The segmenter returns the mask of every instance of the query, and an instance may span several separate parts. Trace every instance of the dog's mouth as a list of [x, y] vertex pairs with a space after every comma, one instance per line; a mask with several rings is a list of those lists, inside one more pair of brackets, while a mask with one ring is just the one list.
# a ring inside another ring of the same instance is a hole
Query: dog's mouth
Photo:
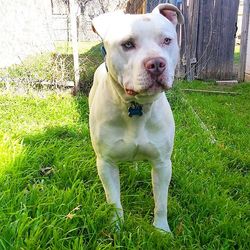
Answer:
[[125, 90], [127, 94], [127, 95], [132, 96], [134, 96], [138, 94], [140, 92], [137, 92], [132, 89], [130, 89], [126, 88]]
[[133, 90], [135, 89], [129, 88], [125, 88], [125, 91], [127, 95], [131, 96], [135, 96], [139, 94], [150, 94], [157, 93], [163, 91], [169, 90], [171, 88], [167, 86], [169, 85], [167, 84], [166, 84], [161, 81], [155, 80], [154, 82], [144, 88], [143, 88], [138, 91]]

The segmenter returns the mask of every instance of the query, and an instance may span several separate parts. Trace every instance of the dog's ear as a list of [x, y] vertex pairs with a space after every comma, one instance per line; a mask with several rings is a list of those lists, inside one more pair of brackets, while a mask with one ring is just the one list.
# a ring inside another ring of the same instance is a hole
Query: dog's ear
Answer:
[[103, 39], [105, 37], [108, 30], [112, 24], [113, 23], [115, 22], [115, 17], [122, 15], [124, 15], [124, 12], [122, 11], [117, 11], [113, 12], [102, 14], [96, 17], [92, 20], [92, 30], [96, 33]]
[[153, 9], [152, 13], [158, 13], [163, 15], [164, 16], [175, 26], [178, 24], [183, 24], [184, 22], [184, 18], [182, 14], [178, 8], [174, 5], [170, 4], [159, 4], [158, 6]]

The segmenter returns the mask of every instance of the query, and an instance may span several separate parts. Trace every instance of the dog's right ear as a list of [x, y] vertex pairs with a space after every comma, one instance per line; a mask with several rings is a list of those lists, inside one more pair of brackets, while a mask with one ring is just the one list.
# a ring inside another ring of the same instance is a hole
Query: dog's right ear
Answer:
[[182, 14], [178, 8], [174, 5], [166, 3], [164, 4], [160, 4], [153, 9], [152, 13], [158, 13], [164, 16], [165, 17], [175, 26], [178, 24], [183, 24], [184, 22], [184, 18]]
[[122, 11], [117, 11], [113, 12], [102, 14], [96, 17], [92, 20], [92, 30], [97, 34], [103, 39], [104, 39], [106, 35], [108, 30], [112, 24], [113, 22], [114, 24], [115, 20], [114, 18], [121, 15], [124, 15], [124, 12]]

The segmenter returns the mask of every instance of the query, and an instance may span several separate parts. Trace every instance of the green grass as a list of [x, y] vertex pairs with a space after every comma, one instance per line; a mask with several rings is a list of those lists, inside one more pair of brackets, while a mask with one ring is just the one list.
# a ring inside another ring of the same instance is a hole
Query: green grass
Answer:
[[[191, 83], [177, 82], [174, 89], [167, 94], [174, 113], [176, 124], [176, 135], [173, 156], [173, 175], [171, 183], [169, 199], [169, 222], [173, 235], [163, 234], [152, 228], [153, 211], [154, 207], [149, 163], [143, 162], [125, 163], [120, 165], [121, 173], [122, 201], [125, 212], [125, 223], [120, 232], [115, 232], [109, 220], [113, 208], [106, 204], [104, 193], [95, 165], [95, 157], [90, 141], [88, 125], [88, 110], [87, 97], [83, 95], [75, 97], [63, 91], [28, 90], [24, 92], [6, 90], [4, 82], [0, 95], [0, 249], [143, 249], [249, 249], [250, 221], [249, 223], [250, 209], [249, 198], [250, 182], [249, 178], [250, 104], [249, 100], [250, 84], [241, 84], [233, 86], [223, 86], [195, 81]], [[43, 79], [51, 81], [72, 80], [73, 76], [72, 65], [72, 50], [64, 43], [57, 43], [57, 52], [29, 58], [21, 65], [15, 65], [1, 72], [13, 78], [36, 79]], [[95, 69], [102, 59], [98, 45], [90, 43], [80, 44], [81, 82], [85, 93], [89, 91]], [[236, 96], [201, 93], [188, 93], [181, 90], [185, 88], [232, 91], [240, 94]], [[210, 139], [215, 138], [215, 143]]]
[[[102, 186], [97, 176], [94, 153], [90, 141], [88, 126], [88, 113], [87, 98], [83, 96], [73, 97], [68, 94], [58, 94], [46, 92], [42, 97], [30, 94], [23, 96], [12, 94], [0, 95], [0, 208], [0, 249], [151, 249], [249, 249], [250, 226], [249, 221], [249, 192], [250, 188], [249, 175], [249, 112], [250, 105], [249, 98], [250, 84], [240, 84], [234, 87], [224, 87], [198, 82], [190, 84], [181, 81], [168, 95], [176, 121], [176, 136], [173, 157], [173, 176], [170, 189], [169, 206], [169, 222], [174, 235], [162, 234], [152, 227], [153, 198], [151, 189], [150, 166], [145, 162], [121, 164], [122, 203], [125, 211], [125, 223], [120, 233], [114, 232], [109, 222], [109, 216], [112, 209], [106, 203]], [[194, 93], [184, 93], [180, 89], [187, 88], [220, 89], [240, 92], [237, 96]], [[211, 143], [211, 133], [216, 139], [216, 143]], [[200, 120], [206, 125], [209, 131], [203, 129]], [[193, 111], [199, 115], [199, 120]]]

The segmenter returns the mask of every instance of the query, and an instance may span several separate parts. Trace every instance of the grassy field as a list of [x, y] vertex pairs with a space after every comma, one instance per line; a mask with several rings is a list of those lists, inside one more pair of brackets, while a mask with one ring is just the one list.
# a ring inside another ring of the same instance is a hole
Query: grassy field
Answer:
[[[46, 92], [41, 96], [31, 93], [23, 96], [11, 94], [0, 95], [0, 208], [0, 249], [210, 249], [249, 249], [250, 226], [249, 221], [249, 192], [250, 188], [249, 175], [249, 135], [250, 105], [249, 98], [250, 84], [240, 84], [234, 87], [223, 87], [224, 91], [235, 91], [241, 94], [236, 96], [199, 93], [183, 93], [182, 88], [222, 89], [216, 85], [197, 82], [190, 84], [178, 81], [175, 88], [167, 94], [172, 106], [176, 122], [176, 137], [173, 158], [173, 176], [170, 189], [169, 208], [169, 221], [173, 235], [159, 233], [151, 226], [153, 207], [150, 173], [150, 166], [145, 162], [121, 164], [122, 201], [125, 212], [125, 223], [120, 233], [114, 232], [109, 222], [109, 215], [112, 209], [106, 204], [102, 187], [97, 175], [95, 164], [95, 158], [90, 142], [88, 126], [88, 115], [87, 98], [83, 96], [73, 97], [65, 93], [57, 94]], [[216, 139], [216, 143], [210, 139]]]
[[[3, 84], [0, 93], [0, 250], [27, 249], [138, 249], [250, 249], [250, 203], [250, 179], [249, 175], [250, 155], [249, 143], [250, 139], [250, 84], [239, 84], [235, 86], [220, 86], [196, 81], [191, 83], [177, 81], [174, 88], [167, 95], [174, 113], [176, 124], [175, 146], [172, 158], [173, 164], [173, 177], [171, 182], [169, 202], [169, 223], [173, 234], [164, 234], [154, 229], [152, 223], [154, 206], [151, 183], [150, 167], [147, 162], [125, 163], [120, 165], [121, 173], [122, 201], [125, 212], [125, 223], [120, 232], [115, 232], [109, 220], [113, 208], [106, 204], [104, 193], [95, 165], [95, 157], [90, 141], [88, 125], [88, 110], [87, 97], [83, 95], [74, 97], [63, 91], [35, 90], [31, 88], [24, 92], [8, 90]], [[63, 44], [58, 44], [58, 54], [49, 54], [7, 69], [10, 77], [26, 77], [28, 70], [39, 79], [72, 80], [72, 58], [70, 49]], [[89, 88], [95, 68], [101, 58], [98, 46], [94, 46], [88, 52], [85, 44], [81, 48], [81, 80], [85, 85], [86, 93]], [[234, 92], [239, 95], [184, 92], [185, 88]]]

